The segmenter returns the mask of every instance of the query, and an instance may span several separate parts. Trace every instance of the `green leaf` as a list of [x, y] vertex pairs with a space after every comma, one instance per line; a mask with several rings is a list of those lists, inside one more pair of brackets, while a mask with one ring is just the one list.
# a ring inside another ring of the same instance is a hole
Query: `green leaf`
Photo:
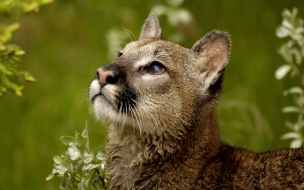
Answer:
[[87, 149], [90, 149], [89, 140], [88, 128], [87, 125], [82, 133], [82, 137], [86, 139], [86, 144], [85, 144]]
[[282, 22], [282, 26], [283, 26], [288, 29], [291, 30], [293, 29], [293, 25], [289, 22], [287, 20], [283, 20]]
[[63, 144], [65, 145], [69, 145], [71, 143], [77, 143], [77, 139], [75, 137], [71, 136], [61, 136], [60, 138]]
[[71, 143], [70, 144], [68, 149], [68, 153], [71, 159], [72, 160], [76, 160], [81, 156], [80, 152], [76, 146], [75, 144]]
[[47, 181], [53, 178], [54, 176], [55, 175], [51, 174], [47, 176], [46, 179]]
[[276, 34], [276, 36], [280, 38], [284, 38], [293, 34], [291, 33], [293, 32], [289, 31], [291, 30], [283, 26], [279, 26], [277, 29]]
[[0, 41], [3, 43], [7, 43], [10, 39], [11, 41], [12, 36], [12, 32], [20, 28], [20, 24], [18, 23], [14, 23], [6, 27], [2, 34], [2, 36], [0, 36]]
[[57, 173], [62, 176], [63, 174], [64, 176], [64, 174], [68, 169], [65, 165], [61, 164], [57, 165], [55, 165], [55, 167], [52, 172], [53, 176], [54, 175]]
[[291, 132], [287, 133], [281, 136], [281, 139], [285, 139], [283, 140], [288, 139], [296, 139], [300, 138], [300, 135], [298, 133], [294, 132]]
[[24, 72], [24, 79], [27, 81], [31, 82], [35, 82], [38, 80], [34, 78], [30, 73], [26, 72]]
[[0, 74], [2, 72], [4, 74], [10, 76], [14, 74], [6, 68], [1, 62], [0, 65]]
[[282, 80], [291, 69], [291, 66], [289, 65], [284, 65], [280, 67], [276, 70], [275, 75], [276, 79], [280, 80], [281, 78]]
[[54, 156], [53, 160], [56, 164], [60, 164], [61, 162], [61, 161], [60, 157], [56, 155], [57, 156]]
[[60, 184], [60, 189], [66, 189], [68, 187], [70, 180], [69, 178], [63, 178]]
[[303, 90], [299, 87], [292, 87], [294, 88], [291, 88], [287, 91], [291, 94], [303, 94]]
[[86, 170], [91, 170], [96, 168], [100, 166], [100, 164], [88, 164], [86, 165], [81, 169]]
[[88, 137], [88, 130], [87, 126], [86, 126], [82, 133], [82, 136], [87, 139]]
[[299, 131], [300, 126], [299, 123], [295, 123], [293, 127], [295, 131]]
[[83, 160], [85, 164], [87, 164], [91, 162], [92, 162], [93, 158], [94, 158], [94, 154], [91, 154], [85, 151], [84, 154], [84, 160]]
[[46, 4], [53, 3], [55, 1], [53, 0], [40, 0], [40, 4], [43, 5], [41, 4]]
[[20, 56], [25, 54], [25, 51], [21, 50], [18, 50], [14, 52], [15, 55]]
[[152, 8], [151, 12], [153, 12], [160, 16], [161, 15], [166, 14], [168, 11], [168, 7], [163, 5], [156, 5]]
[[83, 135], [78, 133], [79, 134], [76, 134], [77, 141], [82, 145], [84, 145], [82, 146], [86, 145], [87, 141], [87, 138], [84, 138]]
[[105, 160], [105, 155], [103, 151], [99, 151], [97, 155], [96, 154], [96, 159], [104, 161], [102, 160]]
[[284, 107], [282, 110], [283, 113], [287, 113], [294, 112], [299, 113], [299, 108], [292, 106], [286, 106], [288, 107]]
[[10, 33], [19, 29], [21, 25], [19, 24], [21, 23], [14, 23], [10, 25], [6, 28], [5, 32], [6, 32]]
[[302, 51], [300, 49], [296, 48], [293, 49], [293, 55], [294, 53], [295, 60], [298, 66], [299, 65], [300, 65], [302, 61], [302, 56], [300, 51]]
[[292, 141], [290, 145], [291, 148], [300, 148], [302, 145], [302, 140], [300, 139], [296, 139]]
[[[278, 52], [284, 59], [287, 63], [292, 63], [292, 54], [290, 50], [289, 49], [289, 44], [287, 43], [285, 44], [283, 44], [278, 51]], [[294, 43], [290, 44], [293, 45], [293, 44]]]
[[22, 91], [24, 88], [24, 86], [23, 85], [19, 86], [17, 86], [13, 85], [12, 88], [17, 96], [21, 97], [22, 95]]
[[84, 180], [79, 183], [78, 184], [78, 190], [85, 190], [86, 188], [85, 181]]
[[104, 162], [103, 161], [101, 165], [100, 165], [103, 170], [105, 169], [105, 167], [106, 163]]

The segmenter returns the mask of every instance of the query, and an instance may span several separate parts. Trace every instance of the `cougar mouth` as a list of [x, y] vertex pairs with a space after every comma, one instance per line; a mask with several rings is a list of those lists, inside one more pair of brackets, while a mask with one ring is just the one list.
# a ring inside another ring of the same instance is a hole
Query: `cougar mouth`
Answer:
[[[129, 114], [131, 111], [136, 105], [136, 96], [133, 90], [127, 85], [121, 86], [119, 87], [115, 85], [105, 86], [101, 86], [97, 80], [94, 80], [91, 84], [89, 94], [90, 100], [92, 104], [97, 104], [101, 107], [111, 106], [117, 113], [121, 112]], [[100, 102], [96, 102], [97, 98]]]
[[91, 98], [91, 102], [94, 103], [94, 101], [98, 98], [102, 99], [102, 102], [104, 100], [105, 101], [109, 104], [117, 111], [116, 107], [118, 107], [114, 105], [112, 101], [110, 101], [106, 95], [101, 92], [95, 95]]
[[95, 98], [98, 98], [98, 96], [103, 96], [102, 93], [97, 93], [99, 94], [96, 94], [92, 97], [90, 99], [91, 103], [95, 103], [93, 102], [97, 99]]
[[[117, 112], [117, 107], [115, 103], [115, 100], [112, 100], [114, 96], [111, 99], [111, 94], [109, 94], [114, 92], [107, 92], [108, 90], [103, 87], [101, 87], [98, 81], [93, 81], [90, 87], [89, 95], [91, 103], [94, 104], [100, 104], [95, 102], [97, 101], [95, 100], [100, 100], [102, 104], [98, 106], [107, 107], [105, 106], [110, 106], [116, 110]], [[102, 105], [104, 104], [102, 102], [103, 102], [107, 105]]]

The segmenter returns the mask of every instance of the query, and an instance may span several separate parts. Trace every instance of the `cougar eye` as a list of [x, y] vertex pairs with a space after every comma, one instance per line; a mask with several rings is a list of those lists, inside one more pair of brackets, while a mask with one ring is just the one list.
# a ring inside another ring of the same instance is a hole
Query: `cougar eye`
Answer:
[[152, 63], [145, 68], [145, 70], [151, 74], [155, 74], [156, 75], [164, 73], [166, 70], [164, 66], [159, 62], [157, 61], [153, 61]]

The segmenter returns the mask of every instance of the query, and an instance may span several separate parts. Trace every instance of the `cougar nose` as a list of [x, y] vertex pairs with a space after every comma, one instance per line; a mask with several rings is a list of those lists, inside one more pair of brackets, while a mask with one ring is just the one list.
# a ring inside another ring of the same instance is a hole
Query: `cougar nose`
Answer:
[[113, 80], [114, 82], [114, 73], [111, 71], [105, 71], [101, 68], [97, 69], [97, 78], [98, 78], [101, 85], [106, 85], [108, 83], [112, 83]]

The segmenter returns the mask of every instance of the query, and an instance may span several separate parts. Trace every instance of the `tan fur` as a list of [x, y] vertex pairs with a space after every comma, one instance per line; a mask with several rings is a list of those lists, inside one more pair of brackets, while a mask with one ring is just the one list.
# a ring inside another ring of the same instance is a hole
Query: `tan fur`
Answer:
[[99, 69], [98, 74], [91, 84], [89, 96], [94, 108], [97, 118], [111, 122], [108, 135], [107, 152], [108, 170], [111, 174], [110, 189], [298, 189], [304, 188], [304, 149], [292, 150], [282, 150], [277, 152], [257, 154], [228, 146], [220, 140], [215, 111], [215, 107], [220, 97], [224, 69], [228, 63], [231, 45], [230, 38], [225, 32], [213, 31], [200, 40], [190, 50], [173, 43], [161, 39], [161, 31], [156, 14], [151, 14], [143, 27], [140, 40], [129, 44], [123, 49], [112, 63]]

